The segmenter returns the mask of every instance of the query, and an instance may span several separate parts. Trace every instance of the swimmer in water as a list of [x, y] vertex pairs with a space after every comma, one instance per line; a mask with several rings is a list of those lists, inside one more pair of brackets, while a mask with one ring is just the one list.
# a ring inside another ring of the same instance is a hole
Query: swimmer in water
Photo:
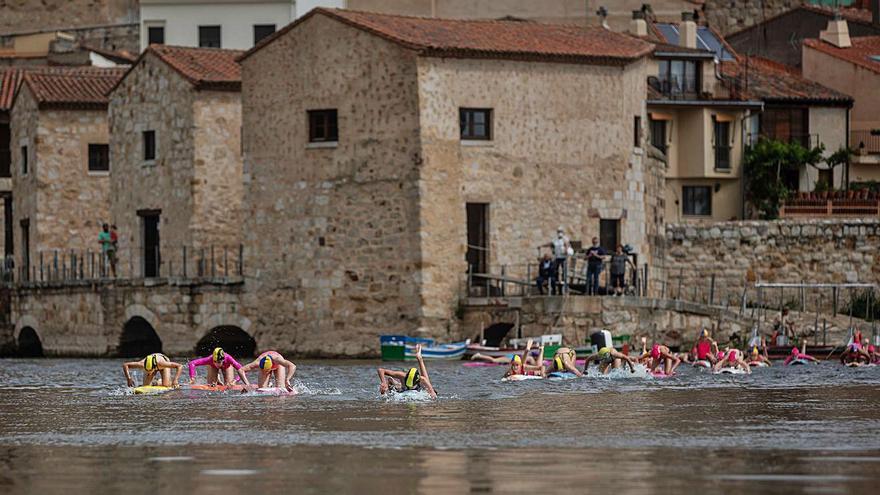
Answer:
[[751, 347], [748, 364], [751, 366], [772, 366], [771, 360], [769, 358], [766, 353], [766, 347], [764, 353], [765, 354], [761, 354], [757, 345]]
[[700, 332], [698, 339], [691, 351], [691, 353], [695, 359], [695, 361], [705, 361], [713, 365], [717, 362], [716, 354], [718, 351], [718, 347], [716, 342], [710, 338], [708, 329], [704, 328]]
[[863, 339], [862, 346], [866, 351], [870, 359], [870, 362], [876, 364], [880, 361], [880, 353], [877, 348], [877, 347], [870, 343], [869, 339]]
[[802, 349], [798, 350], [796, 346], [792, 348], [790, 355], [787, 357], [783, 363], [783, 365], [790, 365], [793, 361], [797, 360], [804, 361], [808, 361], [818, 363], [818, 359], [808, 355], [805, 352], [805, 348], [806, 344], [805, 341], [802, 345]]
[[543, 365], [544, 346], [539, 346], [539, 355], [537, 363], [543, 363], [541, 364], [536, 364], [535, 360], [531, 358], [531, 365], [529, 362], [529, 354], [533, 344], [532, 339], [529, 339], [522, 355], [514, 355], [509, 362], [509, 368], [505, 373], [504, 378], [516, 375], [539, 376], [545, 377], [545, 370]]
[[[157, 375], [161, 377], [161, 385], [167, 387], [179, 387], [179, 378], [182, 372], [183, 365], [171, 361], [168, 357], [160, 353], [149, 354], [144, 360], [124, 363], [122, 366], [128, 387], [134, 387], [135, 383], [130, 373], [129, 369], [143, 369], [144, 373], [142, 385], [147, 386], [152, 384], [154, 379]], [[176, 368], [176, 373], [172, 381], [171, 377], [171, 370]]]
[[866, 349], [864, 349], [858, 340], [853, 340], [846, 348], [841, 355], [840, 360], [842, 364], [850, 365], [852, 364], [857, 365], [868, 364], [871, 362], [871, 358]]
[[235, 370], [246, 387], [250, 385], [246, 375], [242, 370], [242, 366], [230, 355], [226, 354], [222, 348], [218, 347], [213, 350], [212, 355], [191, 361], [188, 364], [190, 383], [195, 383], [196, 373], [196, 367], [203, 366], [208, 366], [207, 377], [207, 381], [208, 385], [218, 385], [222, 380], [222, 384], [232, 386], [235, 381]]
[[748, 363], [744, 359], [742, 351], [735, 349], [726, 350], [726, 353], [723, 359], [719, 359], [717, 363], [713, 367], [713, 371], [718, 372], [722, 367], [727, 367], [735, 369], [739, 368], [744, 370], [749, 374], [751, 374], [751, 369]]
[[385, 395], [391, 388], [397, 392], [403, 392], [409, 390], [425, 390], [433, 400], [437, 398], [437, 394], [430, 381], [426, 367], [421, 354], [421, 344], [416, 344], [416, 359], [418, 363], [418, 367], [403, 371], [390, 370], [382, 368], [377, 369], [380, 381], [379, 390], [380, 394]]
[[[470, 360], [499, 364], [507, 364], [516, 358], [521, 356], [514, 353], [509, 353], [503, 356], [492, 356], [480, 353], [476, 353], [470, 357]], [[525, 365], [533, 365], [537, 364], [535, 358], [530, 355], [525, 355]]]
[[259, 355], [255, 360], [241, 368], [241, 371], [245, 373], [255, 368], [260, 370], [260, 376], [258, 382], [257, 387], [262, 388], [268, 387], [270, 378], [274, 376], [276, 387], [285, 387], [287, 391], [292, 392], [293, 388], [290, 382], [296, 371], [296, 365], [286, 359], [279, 353], [275, 351], [266, 351]]
[[670, 349], [664, 345], [654, 344], [651, 349], [650, 353], [651, 359], [651, 365], [650, 372], [655, 373], [662, 363], [664, 367], [663, 372], [667, 375], [672, 375], [677, 367], [682, 363], [681, 359], [671, 353]]
[[579, 377], [583, 376], [582, 372], [576, 368], [576, 355], [575, 350], [567, 347], [560, 347], [556, 352], [551, 362], [551, 372], [572, 373]]
[[613, 369], [620, 369], [625, 362], [629, 367], [631, 373], [635, 373], [634, 367], [636, 363], [636, 359], [628, 356], [610, 347], [601, 347], [597, 353], [590, 356], [585, 360], [584, 370], [584, 374], [586, 374], [591, 362], [596, 361], [600, 371], [603, 374], [607, 374]]

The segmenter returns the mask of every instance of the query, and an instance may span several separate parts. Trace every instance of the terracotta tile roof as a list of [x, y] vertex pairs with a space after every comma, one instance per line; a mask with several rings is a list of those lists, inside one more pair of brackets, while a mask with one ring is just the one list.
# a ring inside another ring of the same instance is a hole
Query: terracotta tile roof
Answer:
[[880, 36], [869, 36], [865, 37], [855, 37], [851, 38], [852, 46], [848, 48], [839, 48], [821, 40], [817, 39], [810, 39], [804, 40], [804, 45], [840, 59], [845, 60], [874, 72], [880, 73]]
[[24, 72], [22, 82], [32, 93], [40, 108], [101, 109], [108, 105], [107, 90], [114, 85], [125, 74], [125, 69], [113, 68], [79, 68], [47, 70], [28, 70]]
[[853, 101], [852, 97], [802, 77], [795, 69], [780, 63], [760, 57], [740, 57], [738, 61], [723, 63], [721, 71], [724, 76], [733, 80], [737, 88], [750, 98], [758, 99], [768, 102], [796, 102], [829, 105], [851, 105]]
[[244, 59], [314, 15], [323, 15], [385, 39], [426, 56], [527, 60], [556, 62], [622, 65], [649, 54], [652, 49], [651, 45], [636, 38], [597, 27], [591, 28], [568, 25], [558, 25], [499, 20], [458, 20], [401, 16], [336, 9], [317, 8], [264, 40], [247, 52], [240, 60]]
[[84, 44], [80, 44], [80, 49], [91, 51], [119, 64], [131, 64], [138, 58], [127, 51], [120, 51], [108, 50], [90, 45]]
[[151, 45], [148, 50], [156, 55], [198, 88], [223, 89], [241, 89], [241, 75], [240, 66], [236, 60], [244, 51], [210, 48], [198, 48], [163, 45]]
[[0, 111], [8, 111], [12, 106], [15, 94], [20, 84], [23, 72], [21, 69], [5, 69], [0, 74]]

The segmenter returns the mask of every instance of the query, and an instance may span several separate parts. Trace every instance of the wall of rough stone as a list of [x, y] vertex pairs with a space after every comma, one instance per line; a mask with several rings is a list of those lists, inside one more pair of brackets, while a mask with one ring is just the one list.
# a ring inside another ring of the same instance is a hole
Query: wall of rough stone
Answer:
[[105, 24], [119, 24], [136, 22], [139, 16], [137, 0], [0, 0], [0, 33], [85, 26]]
[[[375, 356], [380, 333], [414, 333], [420, 324], [419, 278], [418, 167], [420, 162], [417, 82], [415, 54], [324, 16], [314, 16], [242, 62], [243, 91], [242, 96], [246, 194], [245, 224], [246, 268], [250, 274], [245, 304], [254, 312], [256, 325], [274, 336], [270, 346], [297, 349], [300, 353]], [[338, 109], [339, 141], [335, 148], [308, 146], [307, 109]]]
[[[139, 257], [143, 246], [141, 218], [137, 215], [139, 210], [161, 210], [160, 249], [166, 259], [186, 246], [193, 246], [192, 218], [194, 214], [193, 191], [197, 184], [194, 165], [194, 134], [196, 127], [193, 108], [196, 92], [192, 85], [153, 54], [148, 54], [135, 69], [128, 74], [111, 94], [108, 113], [111, 130], [111, 153], [114, 163], [114, 171], [111, 177], [111, 217], [119, 228], [120, 242], [120, 262], [123, 267], [132, 266], [139, 273]], [[143, 135], [144, 130], [154, 130], [156, 134], [156, 161], [147, 164], [143, 158]], [[130, 263], [129, 256], [134, 253], [134, 261]]]
[[[29, 88], [23, 86], [12, 113], [13, 142], [18, 143], [13, 154], [13, 223], [19, 227], [22, 219], [29, 218], [31, 265], [37, 265], [41, 251], [48, 262], [56, 249], [63, 256], [73, 250], [79, 252], [98, 249], [97, 237], [101, 224], [109, 219], [109, 178], [107, 173], [88, 172], [88, 144], [107, 144], [109, 140], [106, 112], [102, 110], [74, 110], [38, 109]], [[29, 176], [21, 176], [21, 139], [29, 139]], [[21, 232], [20, 227], [15, 230], [16, 266], [22, 267]]]
[[[572, 239], [589, 246], [590, 238], [599, 235], [600, 219], [620, 220], [620, 240], [635, 247], [641, 253], [649, 253], [646, 222], [644, 150], [633, 148], [633, 118], [640, 115], [645, 123], [643, 96], [645, 89], [647, 61], [640, 61], [624, 67], [483, 60], [439, 59], [419, 59], [420, 112], [423, 159], [420, 180], [422, 247], [422, 296], [424, 316], [440, 327], [454, 314], [467, 269], [465, 258], [467, 239], [465, 203], [489, 203], [489, 265], [507, 265], [525, 278], [524, 264], [537, 261], [537, 246], [550, 242], [561, 225]], [[458, 109], [463, 108], [493, 108], [492, 142], [467, 143], [460, 140]]]
[[752, 0], [706, 0], [703, 9], [705, 17], [709, 24], [725, 35], [761, 22], [766, 19], [796, 7], [803, 3], [801, 0], [764, 0], [759, 2]]

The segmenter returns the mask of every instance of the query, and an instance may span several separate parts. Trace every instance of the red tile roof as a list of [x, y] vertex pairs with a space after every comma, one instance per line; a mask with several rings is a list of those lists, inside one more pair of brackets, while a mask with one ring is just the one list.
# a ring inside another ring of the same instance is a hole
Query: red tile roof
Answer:
[[547, 61], [554, 62], [622, 65], [649, 54], [653, 48], [650, 44], [635, 38], [598, 27], [591, 28], [568, 25], [558, 25], [499, 20], [458, 20], [401, 16], [336, 9], [317, 8], [262, 41], [242, 56], [243, 60], [314, 15], [323, 15], [385, 39], [426, 56]]
[[151, 45], [148, 50], [156, 55], [198, 88], [223, 89], [241, 89], [241, 75], [240, 66], [236, 60], [244, 51], [209, 48], [198, 48], [163, 45]]
[[40, 108], [99, 109], [104, 108], [108, 105], [107, 90], [114, 85], [125, 74], [125, 69], [111, 68], [92, 68], [78, 67], [76, 68], [48, 70], [29, 70], [24, 72], [22, 83], [27, 86], [34, 96]]
[[23, 71], [20, 69], [7, 69], [0, 72], [0, 111], [8, 111], [12, 106], [15, 94], [20, 84]]
[[750, 98], [762, 100], [766, 102], [794, 102], [833, 105], [852, 105], [853, 98], [849, 96], [802, 77], [795, 69], [780, 63], [760, 57], [741, 58], [735, 62], [726, 62], [722, 64], [722, 74], [734, 80], [738, 89]]
[[[869, 36], [865, 37], [855, 37], [851, 38], [852, 47], [846, 48], [839, 48], [824, 41], [817, 39], [810, 39], [804, 40], [804, 45], [840, 59], [845, 60], [874, 72], [880, 73], [880, 36]], [[874, 60], [870, 57], [878, 57]]]

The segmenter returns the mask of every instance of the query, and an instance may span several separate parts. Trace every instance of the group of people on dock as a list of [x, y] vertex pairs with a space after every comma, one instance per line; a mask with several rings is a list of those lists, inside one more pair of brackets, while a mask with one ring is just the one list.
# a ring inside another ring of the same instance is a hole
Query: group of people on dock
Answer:
[[[627, 247], [619, 244], [612, 253], [608, 253], [600, 244], [598, 237], [593, 237], [591, 246], [584, 250], [583, 257], [586, 262], [586, 268], [584, 273], [585, 285], [585, 291], [587, 295], [599, 295], [600, 291], [599, 279], [607, 261], [610, 267], [610, 275], [606, 285], [606, 294], [617, 295], [623, 295], [626, 288], [626, 271], [628, 265], [635, 271], [635, 265], [631, 259]], [[565, 234], [565, 229], [561, 225], [557, 230], [557, 235], [549, 243], [538, 246], [538, 249], [549, 248], [551, 250], [539, 258], [538, 276], [535, 282], [540, 294], [544, 294], [545, 286], [550, 294], [562, 294], [569, 281], [573, 278], [570, 272], [570, 260], [575, 258], [576, 254], [569, 239]]]

